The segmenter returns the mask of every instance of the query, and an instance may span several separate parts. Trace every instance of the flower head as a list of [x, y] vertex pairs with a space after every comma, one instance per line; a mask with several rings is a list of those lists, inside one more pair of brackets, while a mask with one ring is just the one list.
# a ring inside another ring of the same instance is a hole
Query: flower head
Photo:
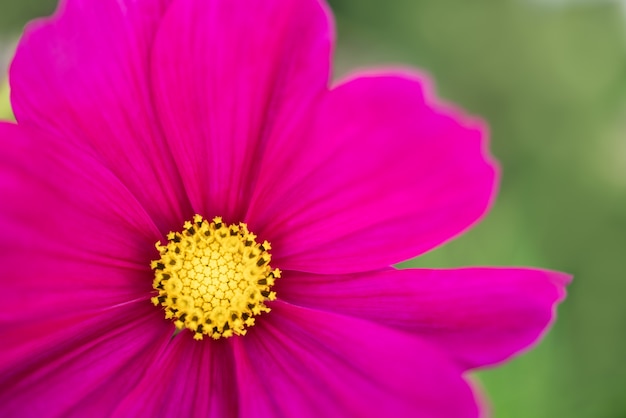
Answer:
[[332, 32], [328, 7], [320, 0], [63, 0], [55, 16], [31, 23], [19, 44], [10, 75], [16, 124], [0, 123], [0, 216], [3, 300], [0, 369], [0, 411], [3, 416], [203, 416], [228, 417], [386, 416], [473, 417], [479, 409], [463, 371], [503, 361], [533, 343], [548, 325], [568, 277], [559, 273], [531, 269], [481, 268], [450, 270], [396, 270], [391, 265], [432, 249], [466, 230], [486, 212], [495, 194], [497, 171], [486, 151], [484, 125], [438, 103], [423, 77], [409, 71], [381, 71], [357, 74], [329, 87]]

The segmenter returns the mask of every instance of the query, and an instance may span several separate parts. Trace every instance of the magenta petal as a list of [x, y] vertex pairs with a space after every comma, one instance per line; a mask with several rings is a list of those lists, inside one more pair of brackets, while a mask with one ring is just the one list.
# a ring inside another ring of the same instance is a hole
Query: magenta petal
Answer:
[[476, 417], [478, 413], [470, 388], [462, 378], [459, 370], [429, 345], [410, 335], [353, 318], [297, 307], [281, 302], [274, 302], [272, 312], [260, 319], [247, 335], [234, 340], [240, 401], [240, 417], [444, 417], [449, 418]]
[[429, 250], [462, 232], [485, 213], [495, 189], [495, 168], [485, 150], [485, 129], [479, 121], [469, 121], [456, 111], [441, 106], [424, 92], [423, 82], [408, 73], [355, 78], [329, 91], [316, 115], [309, 135], [273, 148], [276, 152], [264, 160], [254, 199], [248, 215], [252, 229], [272, 243], [277, 266], [281, 268], [319, 273], [340, 273], [375, 270], [409, 258]]
[[34, 321], [44, 320], [59, 321], [65, 317], [103, 309], [140, 298], [148, 299], [152, 277], [149, 262], [157, 254], [154, 245], [161, 235], [150, 218], [131, 194], [112, 173], [102, 166], [99, 161], [68, 143], [50, 138], [34, 130], [0, 122], [0, 168], [0, 194], [2, 201], [0, 208], [0, 229], [4, 237], [0, 242], [0, 251], [4, 261], [0, 278], [4, 299], [0, 319], [3, 331], [16, 327], [29, 329]]
[[395, 270], [340, 276], [326, 276], [309, 274], [291, 273], [277, 283], [276, 290], [282, 299], [295, 304], [363, 318], [416, 334], [440, 345], [464, 368], [473, 368], [498, 363], [527, 348], [539, 339], [554, 318], [556, 306], [565, 296], [565, 287], [571, 278], [565, 274], [551, 271], [518, 268], [467, 268], [451, 270], [429, 270], [425, 269]]
[[227, 340], [195, 342], [188, 333], [184, 332], [173, 339], [165, 351], [148, 366], [143, 380], [128, 395], [119, 407], [115, 410], [114, 417], [204, 417], [209, 418], [236, 417], [238, 408], [235, 369], [232, 350]]
[[37, 340], [41, 343], [37, 351], [14, 357], [14, 361], [0, 365], [0, 417], [108, 417], [125, 396], [135, 385], [171, 336], [171, 327], [155, 317], [154, 308], [146, 300], [89, 316], [55, 330], [53, 335], [46, 325], [46, 318], [31, 322], [40, 327], [33, 327], [30, 334], [21, 339], [3, 338], [0, 348], [0, 357], [5, 361], [5, 354], [25, 345], [24, 341]]
[[141, 202], [162, 230], [178, 228], [181, 220], [191, 215], [191, 210], [153, 109], [149, 80], [149, 59], [151, 46], [162, 15], [170, 1], [164, 0], [64, 0], [53, 17], [36, 21], [29, 24], [18, 46], [10, 75], [13, 107], [19, 124], [28, 124], [53, 133], [57, 136], [92, 148]]
[[154, 47], [153, 70], [153, 86], [161, 121], [195, 211], [209, 217], [220, 215], [230, 222], [241, 220], [269, 137], [285, 138], [291, 135], [294, 124], [309, 113], [311, 100], [326, 88], [328, 82], [331, 36], [328, 12], [319, 0], [248, 0], [226, 1], [180, 0], [172, 5], [163, 22]]

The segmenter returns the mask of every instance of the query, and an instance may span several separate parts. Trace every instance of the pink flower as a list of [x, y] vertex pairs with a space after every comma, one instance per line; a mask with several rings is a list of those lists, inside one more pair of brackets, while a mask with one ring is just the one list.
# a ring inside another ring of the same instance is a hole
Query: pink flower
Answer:
[[0, 216], [3, 298], [0, 367], [0, 415], [7, 417], [75, 416], [278, 417], [475, 417], [480, 410], [463, 372], [503, 361], [534, 343], [552, 320], [555, 304], [563, 298], [568, 277], [562, 273], [520, 268], [475, 268], [452, 270], [397, 270], [389, 266], [438, 246], [463, 232], [487, 211], [496, 189], [496, 168], [486, 151], [484, 126], [438, 103], [417, 74], [391, 71], [358, 75], [328, 88], [332, 35], [328, 8], [318, 0], [65, 0], [54, 17], [31, 23], [21, 41], [11, 69], [12, 101], [18, 124], [0, 123]]

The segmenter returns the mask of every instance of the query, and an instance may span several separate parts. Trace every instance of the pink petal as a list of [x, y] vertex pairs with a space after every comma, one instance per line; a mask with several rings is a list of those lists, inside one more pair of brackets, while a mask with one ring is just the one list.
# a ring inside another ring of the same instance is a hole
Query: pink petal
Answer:
[[[0, 242], [0, 253], [3, 259], [0, 280], [3, 291], [3, 308], [0, 312], [0, 324], [3, 334], [35, 335], [55, 331], [85, 313], [101, 311], [137, 299], [147, 299], [151, 291], [152, 274], [148, 263], [157, 254], [153, 244], [160, 236], [154, 224], [139, 204], [118, 179], [95, 159], [67, 142], [54, 139], [30, 129], [0, 122], [0, 197], [0, 228], [4, 237]], [[0, 355], [0, 364], [11, 360]]]
[[159, 32], [154, 49], [153, 84], [161, 121], [195, 211], [209, 217], [219, 215], [230, 221], [241, 221], [269, 137], [292, 138], [294, 125], [309, 113], [311, 100], [326, 88], [328, 82], [331, 36], [328, 11], [319, 0], [249, 0], [227, 1], [178, 0], [170, 9]]
[[551, 271], [517, 268], [466, 268], [453, 270], [429, 270], [425, 269], [393, 270], [338, 276], [291, 273], [276, 284], [276, 291], [280, 298], [294, 304], [359, 317], [413, 333], [441, 345], [463, 368], [473, 368], [498, 363], [536, 343], [554, 319], [556, 306], [565, 296], [565, 287], [571, 278], [565, 274]]
[[[171, 337], [171, 327], [156, 318], [158, 312], [146, 300], [84, 317], [53, 332], [46, 327], [45, 316], [30, 323], [40, 326], [32, 328], [33, 338], [42, 342], [37, 351], [26, 353], [11, 363], [5, 363], [0, 366], [0, 415], [4, 417], [109, 417], [116, 406], [133, 387]], [[0, 358], [8, 351], [23, 345], [23, 340], [5, 339], [4, 333], [0, 351]]]
[[443, 417], [457, 418], [478, 416], [477, 408], [470, 389], [457, 369], [429, 345], [412, 336], [357, 319], [298, 307], [281, 302], [274, 302], [272, 312], [259, 320], [246, 336], [234, 340], [240, 403], [240, 416], [255, 417]]
[[171, 343], [148, 368], [142, 381], [128, 395], [124, 401], [115, 411], [114, 417], [136, 417], [140, 416], [153, 417], [237, 417], [237, 390], [234, 371], [235, 370], [233, 354], [229, 342], [225, 340], [215, 341], [204, 340], [200, 342], [193, 340], [187, 332], [183, 332], [173, 339]]
[[13, 107], [18, 122], [35, 126], [78, 144], [91, 147], [139, 200], [163, 231], [180, 227], [181, 220], [192, 216], [181, 182], [160, 129], [152, 104], [149, 82], [149, 63], [150, 49], [161, 17], [170, 1], [164, 0], [64, 0], [53, 17], [29, 24], [18, 46], [10, 74]]
[[340, 273], [373, 270], [416, 256], [456, 236], [478, 220], [487, 210], [495, 190], [495, 168], [485, 150], [485, 129], [479, 121], [466, 120], [459, 112], [443, 107], [423, 91], [423, 82], [409, 73], [360, 77], [344, 83], [330, 91], [316, 114], [315, 122], [308, 135], [274, 147], [275, 153], [265, 159], [248, 216], [251, 229], [272, 243], [277, 267], [320, 273]]

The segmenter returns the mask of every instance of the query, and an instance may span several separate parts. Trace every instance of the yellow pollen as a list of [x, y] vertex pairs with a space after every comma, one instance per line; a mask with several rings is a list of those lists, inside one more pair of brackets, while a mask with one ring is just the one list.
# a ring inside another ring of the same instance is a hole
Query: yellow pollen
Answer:
[[151, 299], [154, 305], [164, 307], [166, 318], [171, 319], [179, 330], [187, 328], [194, 333], [194, 339], [201, 340], [206, 334], [214, 339], [246, 334], [246, 328], [255, 324], [254, 316], [271, 311], [263, 302], [276, 299], [276, 293], [270, 290], [276, 279], [280, 277], [280, 270], [270, 268], [270, 245], [266, 240], [260, 245], [256, 240], [256, 236], [249, 231], [245, 223], [225, 225], [220, 217], [215, 217], [211, 223], [196, 214], [192, 221], [186, 221], [181, 232], [170, 232], [167, 236], [168, 241], [166, 245], [157, 242], [156, 246], [161, 258], [150, 263], [155, 275], [153, 287], [159, 294]]

